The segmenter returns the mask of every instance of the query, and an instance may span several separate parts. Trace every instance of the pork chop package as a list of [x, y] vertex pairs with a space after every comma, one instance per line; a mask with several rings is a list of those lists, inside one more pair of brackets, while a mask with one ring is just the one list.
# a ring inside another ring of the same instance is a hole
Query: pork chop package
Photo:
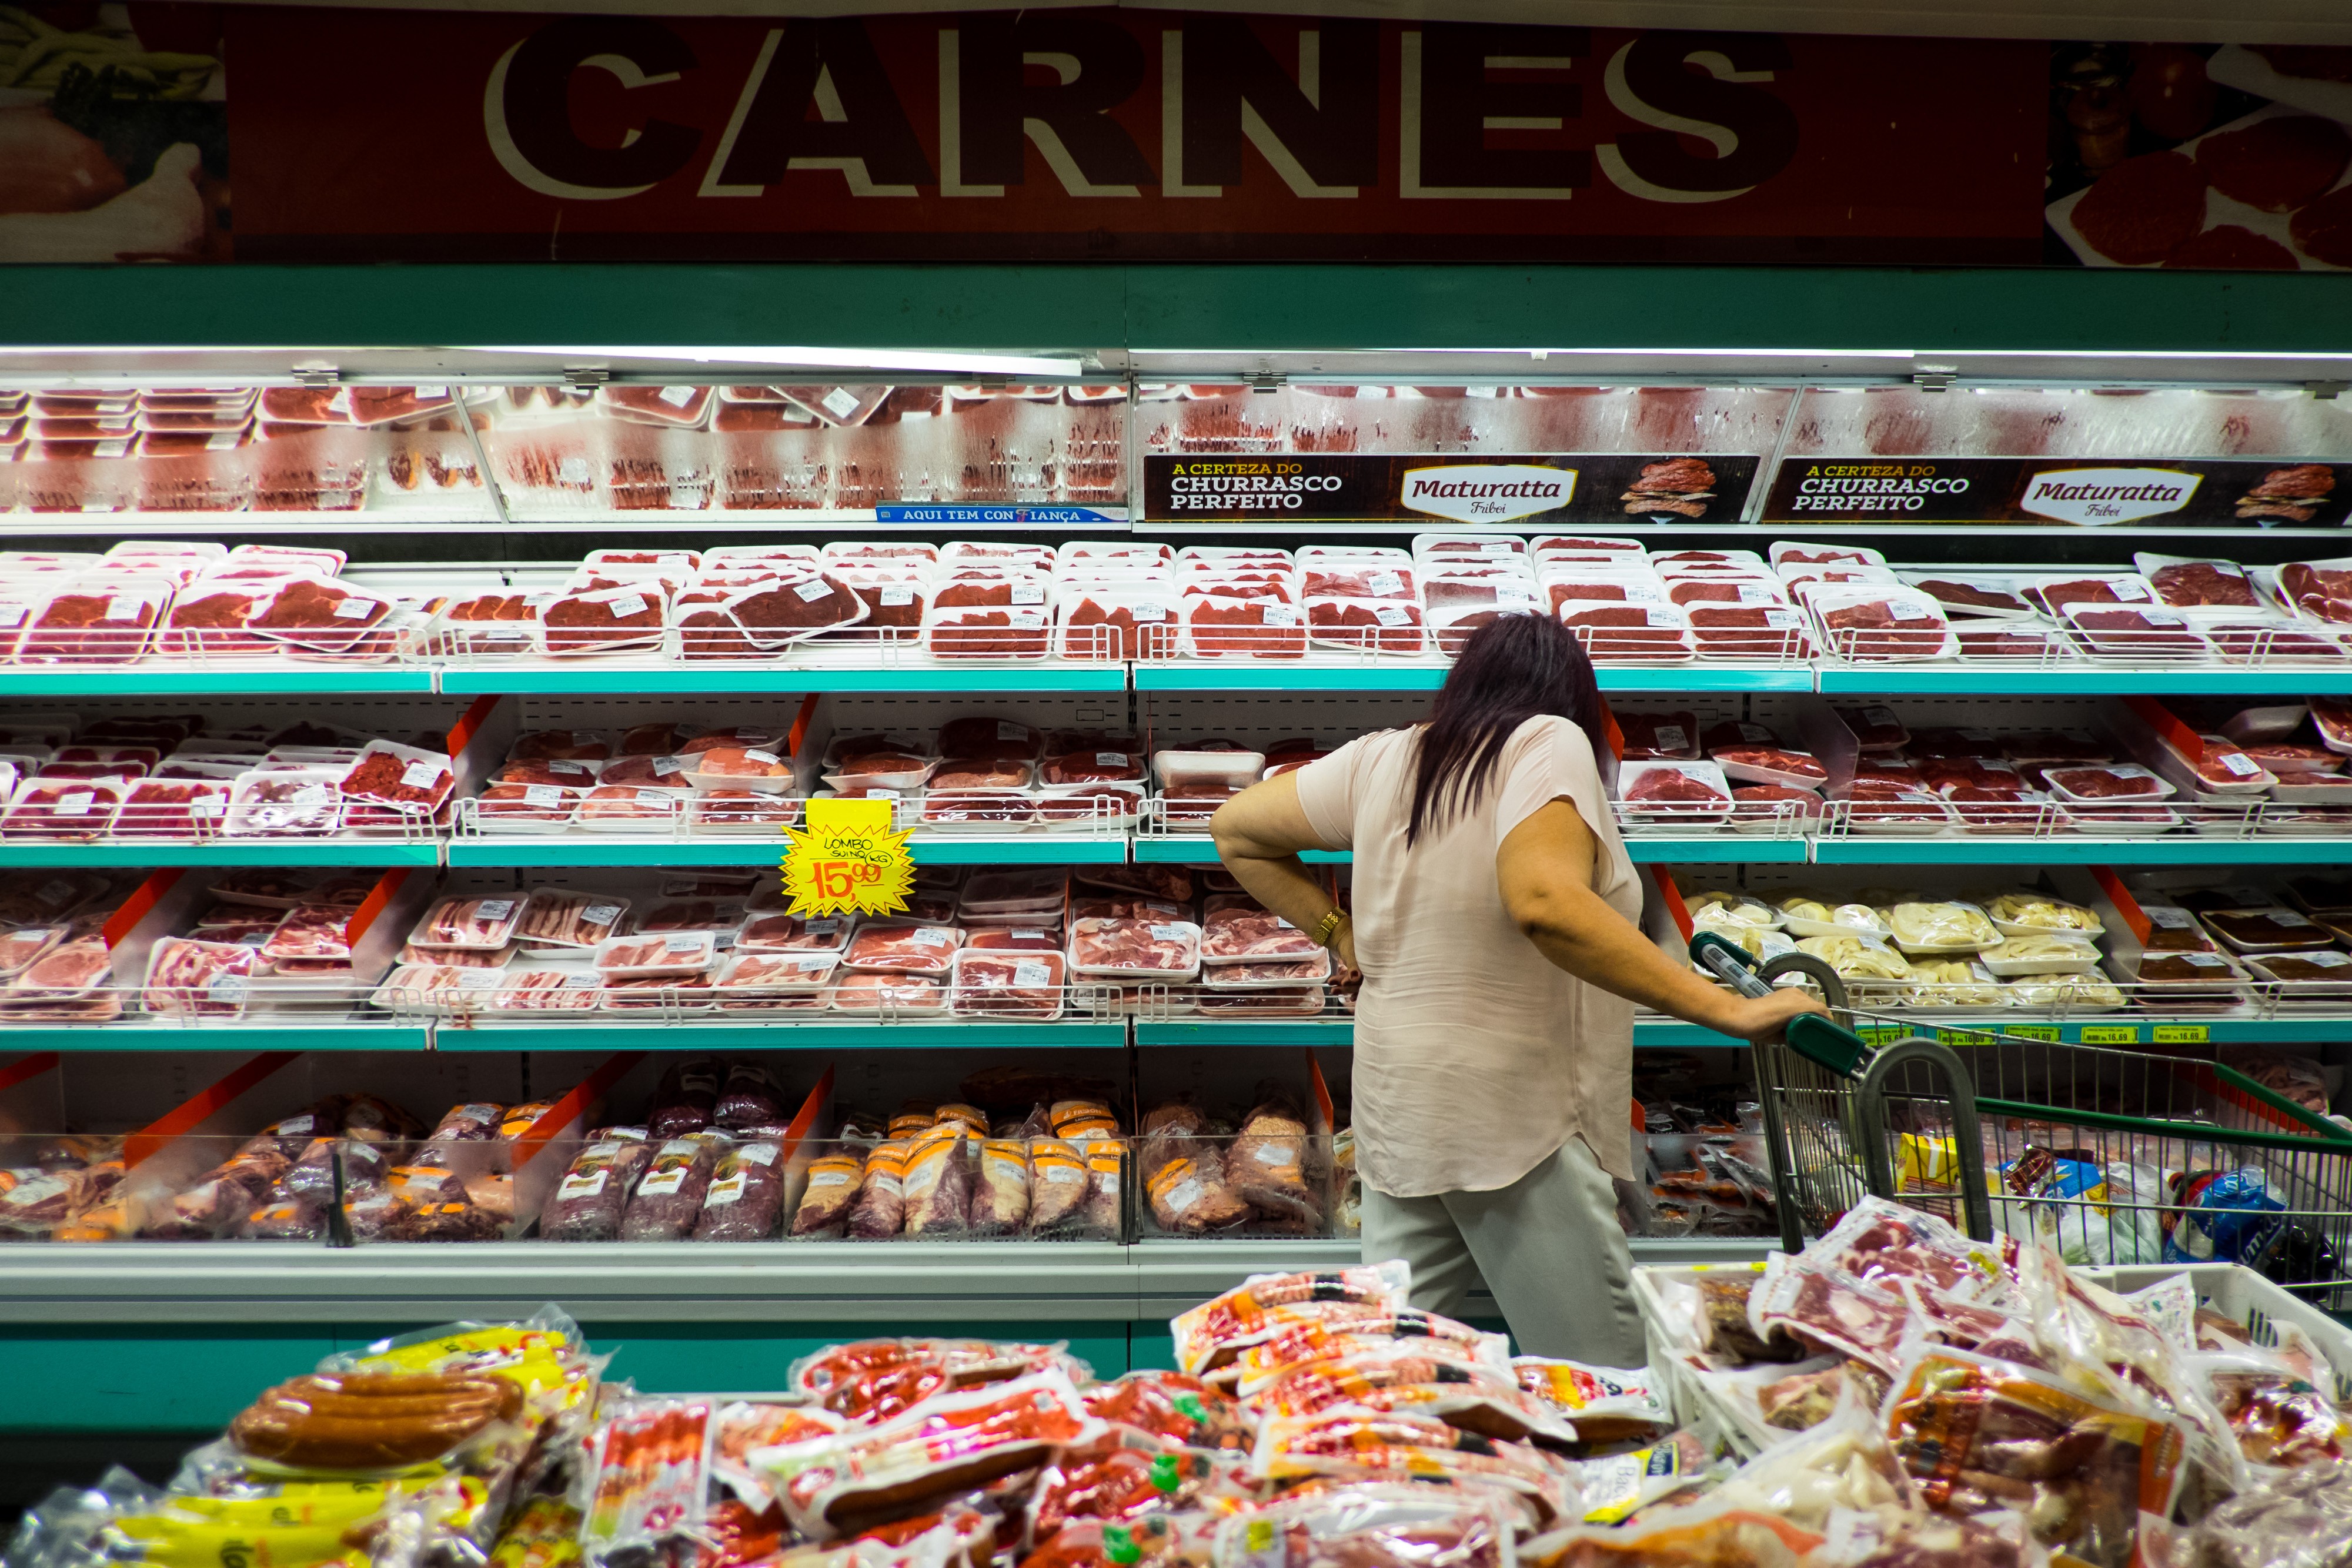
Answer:
[[781, 1145], [768, 1140], [737, 1145], [718, 1158], [693, 1236], [697, 1241], [755, 1241], [774, 1237], [781, 1219], [785, 1193]]
[[540, 1233], [544, 1239], [572, 1241], [608, 1241], [617, 1239], [635, 1179], [651, 1157], [652, 1146], [641, 1139], [607, 1138], [585, 1145], [575, 1157], [541, 1216]]
[[710, 1185], [720, 1143], [711, 1138], [680, 1137], [662, 1142], [655, 1151], [623, 1214], [619, 1239], [625, 1241], [682, 1241], [693, 1234]]

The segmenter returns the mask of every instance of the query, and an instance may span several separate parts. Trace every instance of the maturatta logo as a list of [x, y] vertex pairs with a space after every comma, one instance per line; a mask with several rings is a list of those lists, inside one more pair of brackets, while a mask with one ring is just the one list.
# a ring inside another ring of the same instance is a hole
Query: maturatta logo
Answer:
[[2027, 512], [2062, 521], [2093, 526], [2126, 523], [2178, 510], [2194, 496], [2202, 476], [2168, 468], [2068, 468], [2032, 474], [2019, 504]]
[[1567, 507], [1574, 492], [1576, 470], [1536, 465], [1454, 465], [1406, 470], [1399, 501], [1407, 509], [1465, 523], [1500, 523]]

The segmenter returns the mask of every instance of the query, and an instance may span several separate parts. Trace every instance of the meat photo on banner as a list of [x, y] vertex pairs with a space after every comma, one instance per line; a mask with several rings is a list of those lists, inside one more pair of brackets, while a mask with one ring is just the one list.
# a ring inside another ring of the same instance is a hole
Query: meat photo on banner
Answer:
[[2068, 44], [2052, 51], [2049, 261], [2097, 267], [2285, 270], [2352, 268], [2352, 47]]
[[0, 261], [39, 263], [229, 260], [229, 148], [220, 7], [184, 5], [76, 4], [24, 7], [0, 4]]

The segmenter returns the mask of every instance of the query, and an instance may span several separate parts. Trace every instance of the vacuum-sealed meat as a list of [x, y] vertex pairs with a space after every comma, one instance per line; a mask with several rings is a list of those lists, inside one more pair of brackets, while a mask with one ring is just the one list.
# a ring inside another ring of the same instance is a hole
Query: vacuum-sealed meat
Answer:
[[607, 1139], [589, 1144], [577, 1154], [541, 1217], [540, 1232], [544, 1239], [574, 1241], [606, 1241], [617, 1239], [634, 1180], [652, 1155], [651, 1145], [642, 1141]]
[[1696, 760], [1700, 754], [1700, 729], [1695, 715], [1687, 710], [1660, 714], [1628, 712], [1612, 715], [1622, 737], [1622, 760]]
[[936, 1127], [915, 1140], [908, 1155], [903, 1183], [905, 1236], [934, 1238], [961, 1234], [968, 1230], [972, 1192], [971, 1163], [967, 1147], [967, 1134], [960, 1125]]
[[730, 1065], [725, 1082], [712, 1109], [711, 1119], [719, 1127], [736, 1132], [781, 1127], [788, 1119], [782, 1106], [780, 1091], [768, 1070], [755, 1061], [742, 1061]]
[[657, 1140], [675, 1139], [710, 1127], [718, 1103], [720, 1082], [719, 1064], [707, 1057], [677, 1061], [667, 1069], [650, 1100], [646, 1124], [648, 1137]]
[[1074, 1144], [1056, 1138], [1033, 1140], [1029, 1145], [1027, 1224], [1031, 1234], [1050, 1236], [1082, 1219], [1090, 1177], [1083, 1155]]
[[905, 1142], [894, 1140], [877, 1145], [866, 1155], [858, 1196], [847, 1217], [846, 1234], [850, 1239], [875, 1240], [894, 1239], [902, 1232], [906, 1210], [905, 1185], [910, 1145]]
[[697, 1241], [752, 1241], [768, 1239], [776, 1234], [785, 1197], [779, 1144], [759, 1140], [738, 1145], [718, 1157], [693, 1236]]
[[687, 1239], [693, 1232], [709, 1187], [717, 1155], [713, 1141], [699, 1138], [672, 1138], [658, 1145], [635, 1186], [622, 1218], [619, 1239], [625, 1241], [671, 1241]]
[[1026, 1144], [1017, 1139], [989, 1139], [980, 1144], [978, 1169], [969, 1218], [970, 1228], [975, 1236], [991, 1237], [1012, 1235], [1023, 1230], [1029, 1218], [1031, 1171]]
[[1161, 1113], [1146, 1119], [1145, 1140], [1139, 1153], [1139, 1174], [1153, 1219], [1167, 1233], [1195, 1236], [1233, 1228], [1251, 1218], [1251, 1207], [1234, 1194], [1226, 1180], [1226, 1161], [1209, 1138], [1186, 1134], [1171, 1135], [1169, 1124], [1152, 1124]]
[[1307, 1171], [1309, 1155], [1307, 1129], [1302, 1116], [1287, 1099], [1277, 1095], [1250, 1111], [1226, 1155], [1223, 1173], [1235, 1194], [1257, 1211], [1261, 1218], [1310, 1231], [1320, 1227], [1323, 1211], [1309, 1185]]
[[839, 1239], [859, 1196], [866, 1165], [857, 1154], [843, 1152], [818, 1155], [808, 1166], [803, 1196], [793, 1216], [790, 1234], [797, 1239]]

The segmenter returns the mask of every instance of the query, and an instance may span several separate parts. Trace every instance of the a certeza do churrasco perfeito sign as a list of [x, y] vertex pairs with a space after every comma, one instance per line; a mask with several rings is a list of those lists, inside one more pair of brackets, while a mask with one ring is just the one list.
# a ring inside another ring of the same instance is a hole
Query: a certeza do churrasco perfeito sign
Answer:
[[1744, 512], [1760, 464], [1757, 455], [1673, 455], [1428, 456], [1352, 454], [1271, 454], [1190, 456], [1147, 455], [1144, 464], [1144, 517], [1172, 521], [1440, 522], [1596, 529], [1643, 523], [1737, 522]]
[[1976, 458], [1948, 459], [1862, 457], [1787, 459], [1777, 471], [1764, 513], [1768, 522], [1975, 522], [2100, 526], [2142, 523], [2201, 527], [2342, 527], [2352, 501], [2352, 465], [2277, 460], [2141, 460]]

